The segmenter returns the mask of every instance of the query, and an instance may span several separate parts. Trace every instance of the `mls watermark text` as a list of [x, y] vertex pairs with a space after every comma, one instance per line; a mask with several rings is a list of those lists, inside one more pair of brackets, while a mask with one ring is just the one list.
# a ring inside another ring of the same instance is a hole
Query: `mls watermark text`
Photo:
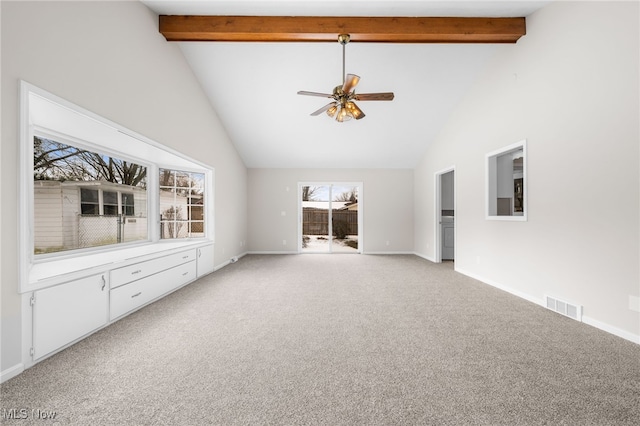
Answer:
[[14, 408], [6, 409], [8, 408], [0, 408], [0, 420], [4, 421], [11, 420], [26, 420], [30, 419], [41, 420], [54, 420], [57, 414], [56, 411], [40, 409]]

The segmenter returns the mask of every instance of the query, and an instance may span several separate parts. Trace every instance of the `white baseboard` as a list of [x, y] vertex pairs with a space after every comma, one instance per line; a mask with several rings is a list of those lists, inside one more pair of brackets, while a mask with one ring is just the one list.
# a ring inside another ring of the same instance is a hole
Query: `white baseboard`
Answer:
[[[368, 251], [366, 252], [362, 252], [362, 254], [371, 255], [412, 255], [416, 253], [409, 251]], [[251, 251], [246, 254], [265, 254], [269, 255], [276, 254], [278, 255], [283, 254], [307, 254], [305, 253], [300, 253], [297, 251]], [[327, 253], [320, 252], [316, 253], [308, 253], [311, 254], [350, 254], [341, 252]]]
[[514, 289], [506, 285], [504, 285], [469, 272], [455, 267], [455, 271], [472, 278], [511, 294], [541, 306], [545, 307], [544, 299], [540, 299]]
[[582, 318], [582, 322], [586, 324], [594, 327], [624, 339], [640, 345], [640, 335], [636, 335], [632, 333], [626, 331], [610, 325], [594, 319], [583, 315]]
[[435, 258], [434, 258], [430, 256], [415, 252], [413, 254], [424, 259], [434, 263], [436, 263]]
[[363, 252], [363, 254], [370, 255], [410, 255], [414, 254], [413, 252], [409, 251], [366, 251], [368, 252]]
[[[513, 289], [508, 286], [501, 284], [495, 282], [466, 271], [456, 268], [455, 271], [499, 289], [546, 308], [544, 299], [539, 299], [532, 296]], [[637, 344], [640, 344], [640, 336], [626, 331], [589, 317], [582, 315], [582, 322], [586, 324], [594, 327]]]
[[[231, 258], [225, 262], [214, 267], [214, 272], [219, 270], [226, 266], [227, 266], [232, 263], [234, 263], [234, 261], [232, 261], [233, 257]], [[248, 252], [244, 252], [236, 256], [234, 256], [236, 261], [248, 254]]]
[[287, 254], [299, 254], [298, 251], [250, 251], [246, 254], [266, 254], [270, 255], [272, 254], [276, 255]]
[[18, 376], [20, 374], [24, 371], [24, 365], [21, 363], [18, 364], [5, 370], [1, 372], [0, 373], [0, 383], [4, 383], [4, 382], [9, 380], [14, 377]]

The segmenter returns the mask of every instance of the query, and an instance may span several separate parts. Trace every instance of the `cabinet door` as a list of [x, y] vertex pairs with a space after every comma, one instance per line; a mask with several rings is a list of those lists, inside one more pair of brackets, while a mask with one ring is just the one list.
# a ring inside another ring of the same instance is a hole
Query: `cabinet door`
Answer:
[[197, 276], [200, 277], [214, 271], [214, 245], [207, 245], [197, 249]]
[[109, 286], [107, 280], [109, 275], [105, 273], [81, 279], [34, 292], [35, 300], [33, 308], [33, 337], [34, 361], [99, 328], [108, 322]]

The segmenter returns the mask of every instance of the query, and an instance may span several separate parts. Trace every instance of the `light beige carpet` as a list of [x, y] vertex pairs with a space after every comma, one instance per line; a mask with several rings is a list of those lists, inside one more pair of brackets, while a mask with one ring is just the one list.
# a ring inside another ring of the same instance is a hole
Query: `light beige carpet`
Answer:
[[[451, 263], [437, 265], [414, 256], [324, 255], [250, 255], [123, 319], [2, 384], [0, 408], [55, 410], [57, 424], [98, 425], [473, 425], [632, 425], [640, 420], [640, 346], [562, 316], [454, 272]], [[46, 424], [31, 418], [14, 424]]]

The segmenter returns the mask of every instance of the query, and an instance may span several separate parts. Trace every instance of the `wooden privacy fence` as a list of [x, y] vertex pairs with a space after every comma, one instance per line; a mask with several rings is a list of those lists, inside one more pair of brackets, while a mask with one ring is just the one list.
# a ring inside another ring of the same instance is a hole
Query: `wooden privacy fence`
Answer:
[[[329, 211], [326, 209], [321, 209], [306, 207], [303, 210], [303, 235], [328, 235], [328, 215]], [[358, 212], [354, 210], [332, 210], [332, 218], [334, 225], [338, 221], [343, 221], [348, 224], [348, 235], [358, 235]]]

